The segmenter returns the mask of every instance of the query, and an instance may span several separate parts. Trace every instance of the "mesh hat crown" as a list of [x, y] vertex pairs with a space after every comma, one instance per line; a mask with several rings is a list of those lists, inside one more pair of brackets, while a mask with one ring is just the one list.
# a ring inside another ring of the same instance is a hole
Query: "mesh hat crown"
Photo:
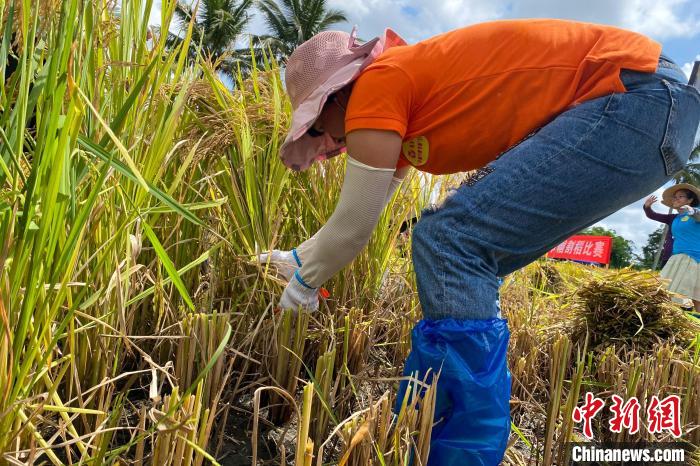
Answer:
[[316, 35], [296, 48], [290, 56], [287, 63], [285, 75], [286, 88], [291, 100], [292, 105], [295, 109], [338, 70], [354, 61], [357, 57], [355, 39], [355, 35], [340, 31], [325, 31]]

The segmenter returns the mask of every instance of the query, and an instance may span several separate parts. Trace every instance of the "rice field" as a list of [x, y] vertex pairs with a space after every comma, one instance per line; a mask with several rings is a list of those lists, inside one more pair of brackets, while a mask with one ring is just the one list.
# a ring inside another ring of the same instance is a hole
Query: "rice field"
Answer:
[[[270, 265], [258, 262], [256, 254], [275, 248], [289, 249], [315, 232], [331, 214], [342, 185], [344, 162], [342, 156], [299, 174], [286, 170], [276, 156], [290, 119], [290, 105], [284, 93], [277, 62], [263, 59], [247, 78], [239, 75], [233, 91], [223, 84], [207, 57], [187, 58], [191, 29], [177, 49], [167, 49], [165, 36], [148, 30], [152, 0], [123, 1], [118, 16], [107, 0], [1, 0], [0, 72], [14, 66], [0, 93], [0, 464], [189, 465], [215, 464], [382, 465], [425, 464], [429, 451], [434, 391], [416, 379], [415, 389], [427, 388], [423, 400], [407, 397], [398, 416], [391, 415], [402, 365], [410, 349], [410, 330], [421, 316], [410, 259], [410, 239], [399, 234], [401, 223], [419, 214], [434, 189], [443, 194], [460, 178], [434, 179], [413, 173], [394, 195], [365, 251], [326, 286], [331, 293], [316, 314], [275, 313], [273, 308], [285, 285]], [[700, 444], [700, 325], [671, 302], [656, 273], [594, 269], [574, 264], [537, 262], [505, 279], [500, 302], [512, 332], [508, 362], [513, 375], [511, 438], [504, 465], [565, 464], [566, 442], [584, 439], [571, 414], [589, 391], [602, 398], [638, 396], [644, 410], [652, 395], [681, 397], [681, 440], [691, 450]], [[602, 415], [592, 423], [596, 440], [672, 440], [670, 433], [613, 434]], [[172, 20], [175, 2], [162, 3], [163, 30]]]

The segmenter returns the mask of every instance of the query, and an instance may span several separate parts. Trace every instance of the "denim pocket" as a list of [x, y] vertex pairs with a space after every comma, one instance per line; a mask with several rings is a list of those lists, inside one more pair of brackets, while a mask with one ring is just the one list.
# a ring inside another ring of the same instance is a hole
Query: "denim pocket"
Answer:
[[683, 169], [691, 153], [700, 117], [700, 94], [693, 88], [684, 84], [665, 80], [661, 80], [670, 94], [670, 107], [664, 135], [660, 148], [667, 176], [671, 176]]

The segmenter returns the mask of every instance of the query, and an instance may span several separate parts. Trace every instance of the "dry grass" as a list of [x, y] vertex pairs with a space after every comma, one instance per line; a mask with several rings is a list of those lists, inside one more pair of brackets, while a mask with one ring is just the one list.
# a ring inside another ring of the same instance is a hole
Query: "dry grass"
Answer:
[[[645, 412], [646, 404], [654, 393], [661, 398], [676, 393], [683, 400], [681, 415], [684, 435], [681, 440], [696, 446], [700, 438], [699, 396], [700, 392], [700, 358], [697, 349], [698, 323], [672, 303], [669, 294], [659, 287], [658, 275], [647, 272], [604, 270], [564, 263], [551, 264], [537, 262], [512, 275], [503, 288], [501, 301], [512, 331], [509, 364], [513, 376], [512, 405], [513, 420], [527, 442], [518, 437], [506, 456], [508, 464], [562, 464], [566, 441], [582, 441], [580, 426], [570, 421], [573, 407], [581, 404], [584, 392], [589, 391], [604, 399], [609, 407], [611, 394], [616, 394], [626, 399], [636, 395], [642, 405], [641, 412]], [[594, 422], [594, 436], [599, 441], [669, 441], [670, 433], [651, 435], [644, 428], [636, 435], [610, 433], [608, 428], [609, 412], [597, 417]], [[544, 267], [558, 270], [557, 288], [562, 294], [552, 294], [550, 285], [542, 281]], [[650, 324], [642, 326], [638, 313]], [[594, 310], [596, 322], [587, 311]], [[653, 316], [661, 316], [662, 321], [654, 320]]]
[[578, 287], [567, 300], [573, 311], [572, 322], [574, 338], [579, 341], [588, 336], [592, 347], [608, 345], [633, 345], [638, 350], [652, 349], [657, 345], [664, 342], [675, 343], [682, 347], [686, 347], [695, 340], [700, 332], [700, 322], [695, 319], [691, 319], [676, 305], [671, 302], [671, 295], [656, 273], [626, 270], [594, 275], [580, 283]]

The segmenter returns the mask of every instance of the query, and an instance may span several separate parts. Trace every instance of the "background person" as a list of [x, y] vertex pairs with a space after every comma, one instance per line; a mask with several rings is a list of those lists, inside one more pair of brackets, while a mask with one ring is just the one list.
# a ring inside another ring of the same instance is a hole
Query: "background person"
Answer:
[[673, 248], [673, 238], [671, 226], [677, 214], [663, 214], [655, 212], [652, 208], [652, 205], [659, 199], [654, 195], [650, 195], [645, 201], [643, 208], [646, 216], [651, 219], [668, 225], [668, 229], [661, 252], [659, 262], [660, 267], [663, 268], [672, 254]]
[[695, 313], [700, 313], [700, 212], [698, 208], [700, 197], [700, 190], [691, 184], [683, 183], [671, 187], [665, 190], [662, 196], [662, 203], [677, 210], [678, 214], [674, 217], [671, 227], [674, 238], [672, 255], [661, 271], [661, 277], [670, 280], [669, 290], [692, 299]]

